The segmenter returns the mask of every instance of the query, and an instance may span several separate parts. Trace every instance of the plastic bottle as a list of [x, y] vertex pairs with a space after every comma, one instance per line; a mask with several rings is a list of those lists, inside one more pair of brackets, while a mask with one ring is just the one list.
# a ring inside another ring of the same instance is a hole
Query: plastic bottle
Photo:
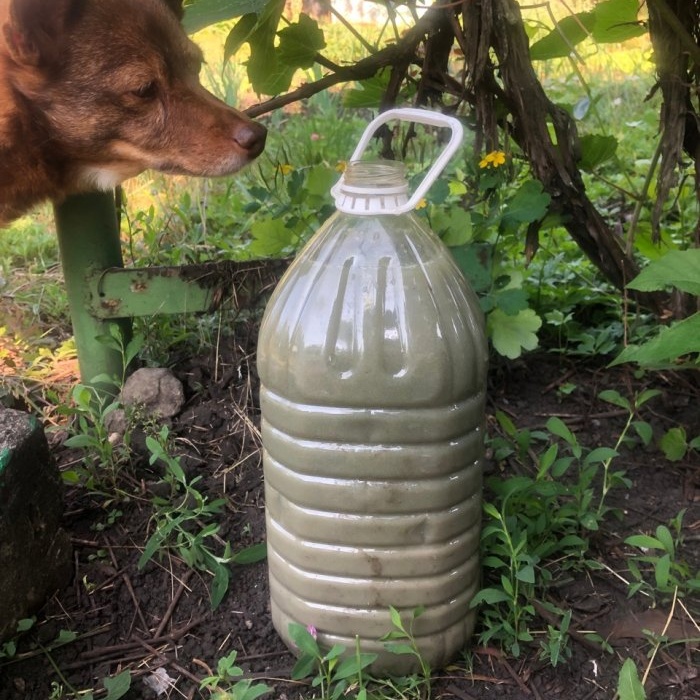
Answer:
[[[353, 654], [357, 637], [363, 651], [379, 653], [373, 672], [404, 673], [418, 669], [415, 656], [388, 653], [379, 638], [391, 630], [390, 605], [412, 629], [422, 657], [434, 668], [444, 665], [464, 646], [473, 631], [474, 613], [468, 605], [478, 589], [483, 435], [487, 350], [479, 303], [443, 243], [411, 211], [462, 140], [462, 130], [458, 120], [422, 110], [408, 109], [387, 111], [370, 124], [352, 157], [357, 161], [375, 128], [392, 118], [449, 127], [453, 138], [410, 200], [402, 165], [392, 161], [351, 163], [334, 192], [338, 208], [292, 264], [274, 292], [263, 318], [258, 344], [271, 609], [275, 629], [293, 650], [287, 627], [291, 621], [316, 628], [320, 645], [342, 644]], [[425, 611], [411, 622], [414, 609], [423, 606]]]

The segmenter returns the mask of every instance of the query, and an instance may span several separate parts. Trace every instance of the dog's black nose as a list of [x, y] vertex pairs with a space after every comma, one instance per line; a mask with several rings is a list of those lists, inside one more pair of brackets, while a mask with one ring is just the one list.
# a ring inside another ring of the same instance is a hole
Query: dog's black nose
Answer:
[[267, 133], [266, 128], [257, 122], [251, 121], [240, 124], [235, 130], [233, 136], [234, 140], [247, 152], [251, 158], [257, 157], [263, 150], [265, 145]]

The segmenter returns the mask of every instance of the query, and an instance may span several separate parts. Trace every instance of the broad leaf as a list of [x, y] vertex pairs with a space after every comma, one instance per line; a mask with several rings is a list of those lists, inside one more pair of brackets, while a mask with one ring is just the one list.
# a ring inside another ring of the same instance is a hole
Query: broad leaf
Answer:
[[625, 362], [635, 362], [645, 367], [664, 366], [675, 362], [684, 356], [689, 354], [700, 353], [700, 312], [688, 318], [662, 329], [656, 337], [640, 346], [631, 345], [624, 349], [610, 365], [616, 365]]
[[275, 95], [285, 92], [289, 87], [297, 68], [287, 64], [281, 60], [278, 49], [271, 46], [263, 48], [255, 42], [251, 40], [251, 55], [247, 63], [247, 69], [248, 77], [256, 93], [268, 95]]
[[528, 297], [526, 292], [520, 288], [511, 288], [503, 290], [496, 295], [496, 306], [508, 315], [513, 316], [528, 307]]
[[693, 248], [685, 250], [672, 250], [661, 258], [652, 262], [633, 280], [628, 284], [629, 288], [641, 291], [652, 291], [661, 290], [671, 287], [675, 287], [681, 291], [700, 296], [700, 249]]
[[118, 700], [124, 696], [129, 691], [131, 683], [131, 676], [130, 671], [126, 670], [112, 677], [107, 677], [103, 679], [104, 686], [107, 691], [106, 700]]
[[344, 106], [351, 108], [377, 108], [381, 104], [389, 83], [390, 75], [390, 71], [386, 69], [381, 71], [371, 78], [359, 81], [355, 83], [356, 87], [344, 90], [342, 100]]
[[677, 426], [669, 429], [662, 437], [659, 441], [659, 446], [668, 460], [673, 461], [678, 461], [684, 458], [688, 449], [687, 439], [685, 431], [682, 427]]
[[296, 239], [296, 234], [286, 226], [284, 221], [279, 218], [263, 218], [254, 222], [251, 228], [251, 232], [254, 239], [249, 245], [250, 252], [257, 257], [273, 257], [278, 256], [293, 244]]
[[267, 555], [266, 543], [262, 542], [248, 547], [233, 555], [230, 561], [241, 565], [255, 563], [264, 560]]
[[492, 280], [490, 271], [487, 266], [487, 261], [482, 259], [480, 255], [482, 250], [476, 246], [462, 246], [449, 248], [458, 266], [464, 275], [469, 281], [473, 289], [478, 292], [487, 290], [491, 286]]
[[618, 43], [645, 34], [648, 29], [638, 20], [637, 15], [639, 3], [635, 0], [606, 0], [597, 4], [594, 10], [595, 22], [592, 33], [594, 40], [599, 43]]
[[288, 26], [278, 33], [280, 38], [279, 51], [279, 60], [291, 66], [302, 68], [310, 68], [314, 64], [317, 53], [323, 49], [326, 45], [323, 31], [319, 28], [318, 23], [307, 15], [302, 13], [299, 17], [299, 22]]
[[530, 54], [531, 60], [545, 60], [556, 58], [566, 57], [573, 51], [574, 47], [591, 33], [596, 21], [594, 13], [590, 12], [583, 12], [566, 17], [547, 35], [533, 44], [530, 48]]
[[537, 347], [538, 341], [536, 332], [541, 326], [542, 322], [533, 309], [525, 309], [514, 315], [508, 315], [496, 307], [489, 315], [487, 324], [494, 347], [500, 354], [511, 359], [515, 359], [521, 355], [524, 350], [532, 350]]
[[238, 52], [238, 51], [245, 42], [249, 41], [254, 31], [258, 24], [258, 16], [253, 13], [248, 13], [243, 15], [230, 31], [226, 39], [224, 49], [224, 60], [227, 60]]
[[186, 6], [183, 25], [188, 33], [193, 33], [213, 24], [251, 13], [258, 14], [262, 12], [268, 0], [197, 0]]
[[298, 650], [304, 654], [316, 658], [319, 654], [319, 648], [316, 641], [307, 628], [300, 624], [292, 622], [288, 626], [288, 633]]
[[637, 669], [633, 660], [628, 657], [623, 664], [619, 672], [617, 693], [618, 691], [619, 700], [646, 700], [646, 696], [644, 688], [639, 679]]
[[581, 150], [581, 157], [579, 161], [579, 166], [584, 170], [590, 171], [594, 169], [604, 162], [614, 157], [617, 149], [618, 143], [617, 139], [612, 136], [590, 134], [580, 137], [579, 142]]
[[444, 243], [449, 246], [457, 246], [464, 245], [472, 239], [472, 227], [471, 216], [466, 210], [459, 207], [452, 207], [448, 208], [443, 207], [435, 209], [431, 222], [433, 228], [436, 233], [440, 234]]
[[514, 195], [507, 203], [502, 219], [504, 225], [509, 226], [533, 222], [542, 219], [545, 215], [551, 199], [550, 195], [544, 192], [542, 184], [536, 180], [528, 180], [520, 186]]

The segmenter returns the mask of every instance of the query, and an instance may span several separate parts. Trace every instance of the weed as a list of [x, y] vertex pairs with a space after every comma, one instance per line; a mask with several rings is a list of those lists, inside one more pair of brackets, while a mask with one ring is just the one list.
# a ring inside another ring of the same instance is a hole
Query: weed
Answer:
[[393, 628], [380, 639], [389, 653], [400, 655], [406, 654], [416, 656], [420, 672], [406, 676], [378, 678], [369, 674], [369, 668], [379, 656], [375, 653], [361, 652], [358, 637], [354, 651], [350, 653], [344, 646], [336, 644], [326, 651], [319, 645], [315, 628], [291, 622], [288, 628], [290, 636], [300, 654], [292, 672], [292, 678], [298, 680], [313, 676], [312, 687], [320, 689], [322, 699], [336, 700], [341, 697], [352, 697], [358, 700], [407, 700], [431, 697], [431, 668], [420, 652], [413, 633], [414, 621], [424, 612], [422, 607], [412, 611], [408, 626], [404, 623], [398, 610], [391, 605], [389, 611]]
[[264, 684], [258, 684], [248, 679], [240, 679], [244, 672], [241, 668], [235, 665], [237, 651], [233, 650], [225, 657], [218, 660], [216, 673], [203, 679], [200, 683], [200, 690], [208, 689], [212, 692], [214, 700], [253, 700], [272, 691], [273, 690]]
[[315, 628], [291, 622], [288, 628], [290, 637], [301, 654], [292, 671], [291, 678], [297, 680], [305, 678], [315, 673], [311, 686], [320, 690], [322, 699], [336, 700], [343, 696], [352, 683], [356, 681], [359, 691], [355, 697], [361, 700], [367, 698], [366, 681], [363, 671], [376, 660], [378, 654], [362, 653], [357, 645], [354, 655], [344, 657], [346, 649], [343, 645], [335, 644], [326, 653], [322, 650], [317, 641]]
[[660, 596], [668, 599], [671, 594], [697, 595], [700, 590], [700, 571], [693, 572], [688, 564], [678, 558], [678, 548], [682, 544], [681, 531], [685, 510], [681, 510], [671, 521], [668, 526], [660, 525], [656, 528], [654, 536], [646, 534], [638, 534], [627, 537], [624, 543], [642, 552], [628, 557], [626, 561], [633, 581], [629, 588], [629, 597], [641, 591], [655, 600]]
[[542, 604], [549, 608], [551, 612], [562, 616], [558, 627], [550, 624], [547, 625], [546, 639], [540, 641], [540, 651], [539, 658], [550, 663], [555, 668], [560, 661], [571, 657], [571, 650], [568, 645], [569, 638], [568, 633], [572, 614], [570, 610], [563, 611], [546, 603]]
[[[617, 514], [607, 504], [607, 498], [612, 488], [631, 485], [624, 472], [611, 468], [619, 450], [633, 430], [644, 440], [650, 440], [650, 426], [638, 418], [638, 409], [659, 392], [645, 391], [631, 402], [612, 390], [601, 394], [600, 398], [628, 410], [628, 418], [613, 448], [601, 447], [590, 450], [580, 445], [575, 435], [558, 417], [548, 419], [545, 431], [518, 430], [508, 417], [499, 411], [496, 415], [502, 434], [491, 441], [496, 459], [513, 458], [533, 475], [522, 474], [505, 479], [493, 478], [487, 481], [493, 500], [484, 504], [486, 520], [482, 533], [483, 565], [487, 571], [488, 585], [475, 596], [471, 605], [485, 604], [480, 642], [497, 641], [514, 656], [519, 656], [522, 644], [533, 640], [531, 626], [536, 613], [534, 602], [553, 578], [549, 562], [556, 560], [559, 568], [586, 566], [587, 532], [598, 530], [603, 519], [610, 514]], [[566, 633], [570, 619], [565, 612], [559, 611], [563, 619], [558, 630], [550, 629], [543, 653], [554, 666], [566, 652]]]
[[[213, 577], [210, 599], [212, 610], [218, 606], [227, 592], [230, 580], [229, 563], [251, 563], [265, 557], [265, 545], [255, 545], [234, 554], [229, 542], [222, 542], [218, 536], [220, 525], [214, 520], [224, 509], [225, 499], [210, 500], [195, 487], [201, 479], [201, 474], [189, 481], [178, 459], [170, 454], [170, 434], [167, 426], [162, 426], [158, 434], [146, 437], [146, 444], [151, 454], [150, 463], [160, 462], [165, 468], [164, 480], [170, 487], [170, 497], [153, 496], [153, 515], [154, 531], [148, 540], [137, 565], [141, 570], [156, 553], [168, 549], [175, 551], [189, 567], [212, 573]], [[217, 553], [211, 543], [212, 539], [223, 545], [223, 552]]]
[[16, 636], [0, 644], [0, 662], [6, 660], [14, 658], [17, 651], [17, 641], [19, 636], [31, 629], [32, 629], [36, 621], [35, 617], [19, 619], [16, 626]]
[[73, 406], [60, 406], [58, 412], [73, 419], [70, 428], [71, 434], [63, 443], [70, 448], [81, 448], [83, 456], [80, 465], [64, 470], [61, 475], [66, 484], [82, 484], [91, 490], [100, 489], [110, 492], [117, 490], [118, 476], [120, 471], [128, 462], [130, 457], [129, 434], [125, 434], [123, 439], [116, 441], [112, 440], [107, 425], [109, 415], [121, 407], [120, 403], [111, 396], [106, 396], [94, 387], [81, 384], [74, 386], [72, 393]]

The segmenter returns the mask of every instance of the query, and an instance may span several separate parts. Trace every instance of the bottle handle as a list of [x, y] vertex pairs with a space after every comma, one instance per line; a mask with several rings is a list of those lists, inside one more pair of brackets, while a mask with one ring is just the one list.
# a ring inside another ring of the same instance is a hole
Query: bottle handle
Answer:
[[[382, 113], [369, 123], [351, 157], [351, 161], [359, 160], [370, 140], [378, 128], [390, 120], [395, 119], [427, 125], [447, 128], [451, 129], [451, 138], [407, 202], [385, 213], [401, 214], [414, 209], [443, 170], [462, 142], [464, 130], [460, 121], [454, 117], [427, 110], [415, 108], [394, 108]], [[343, 174], [336, 184], [331, 188], [331, 193], [335, 195], [344, 181]]]

